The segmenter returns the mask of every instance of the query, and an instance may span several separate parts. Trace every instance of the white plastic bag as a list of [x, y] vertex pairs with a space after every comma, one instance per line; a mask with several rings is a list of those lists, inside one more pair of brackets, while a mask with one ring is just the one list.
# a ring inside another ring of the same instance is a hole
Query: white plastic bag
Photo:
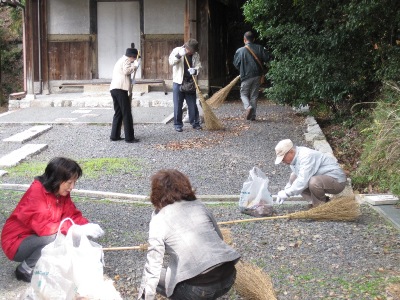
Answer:
[[271, 194], [268, 189], [269, 181], [265, 174], [257, 167], [253, 167], [249, 172], [249, 177], [243, 184], [239, 201], [239, 208], [241, 212], [254, 216], [268, 216], [272, 215], [273, 198]]
[[66, 300], [75, 299], [78, 295], [90, 299], [103, 299], [104, 294], [103, 259], [103, 252], [101, 246], [91, 241], [84, 235], [78, 235], [74, 228], [79, 225], [72, 225], [65, 236], [60, 233], [60, 229], [63, 223], [68, 220], [74, 223], [70, 218], [66, 218], [60, 224], [55, 241], [46, 246], [42, 249], [41, 256], [34, 269], [31, 282], [31, 287], [33, 291], [33, 299], [42, 300], [48, 299], [55, 300]]

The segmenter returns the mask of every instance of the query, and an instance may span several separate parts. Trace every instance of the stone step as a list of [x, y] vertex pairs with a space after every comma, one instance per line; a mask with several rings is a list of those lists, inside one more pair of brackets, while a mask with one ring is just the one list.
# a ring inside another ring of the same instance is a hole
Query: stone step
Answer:
[[22, 147], [0, 158], [0, 167], [12, 167], [17, 165], [22, 161], [27, 158], [39, 153], [48, 148], [48, 144], [27, 144]]
[[33, 139], [50, 130], [53, 127], [50, 125], [38, 125], [30, 128], [22, 132], [16, 134], [8, 138], [2, 140], [5, 142], [11, 142], [24, 143]]

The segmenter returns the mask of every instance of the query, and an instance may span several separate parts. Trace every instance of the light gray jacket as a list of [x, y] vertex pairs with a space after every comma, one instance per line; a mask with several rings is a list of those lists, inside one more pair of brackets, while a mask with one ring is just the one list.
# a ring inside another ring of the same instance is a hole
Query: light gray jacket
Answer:
[[[186, 65], [185, 56], [180, 57], [179, 59], [175, 56], [179, 53], [177, 52], [183, 47], [177, 47], [175, 48], [174, 48], [169, 57], [169, 64], [174, 67], [173, 68], [173, 82], [180, 84], [182, 84], [183, 80], [184, 72], [184, 62]], [[202, 67], [199, 54], [195, 52], [192, 57], [192, 61], [193, 69], [194, 67], [197, 71], [197, 75], [198, 75], [200, 70]]]
[[128, 91], [130, 90], [131, 79], [130, 74], [132, 74], [136, 69], [130, 61], [128, 57], [124, 55], [116, 62], [116, 63], [113, 70], [113, 74], [111, 83], [110, 88], [110, 90], [115, 89], [120, 89]]
[[344, 172], [333, 155], [325, 153], [305, 147], [297, 146], [296, 149], [296, 153], [294, 158], [290, 165], [291, 170], [295, 173], [297, 177], [290, 187], [285, 188], [285, 191], [288, 196], [293, 196], [299, 194], [307, 188], [311, 177], [319, 175], [326, 175], [336, 179], [339, 183], [346, 182], [346, 176]]
[[165, 281], [166, 293], [168, 297], [172, 295], [175, 287], [178, 283], [198, 275], [210, 268], [218, 264], [239, 259], [241, 255], [222, 240], [222, 235], [212, 214], [200, 200], [189, 201], [183, 200], [166, 206], [157, 213], [153, 213], [152, 218], [150, 222], [147, 259], [145, 266], [141, 285], [137, 299], [140, 299], [145, 289], [145, 299], [155, 299], [156, 292], [156, 288], [159, 282], [160, 274], [163, 264], [164, 254], [169, 254], [169, 263], [166, 274]]

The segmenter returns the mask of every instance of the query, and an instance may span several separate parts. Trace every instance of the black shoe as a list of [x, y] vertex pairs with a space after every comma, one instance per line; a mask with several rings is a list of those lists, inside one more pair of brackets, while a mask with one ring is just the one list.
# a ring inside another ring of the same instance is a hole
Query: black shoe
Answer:
[[184, 130], [181, 128], [176, 128], [174, 129], [178, 132], [182, 132]]
[[136, 143], [140, 141], [139, 139], [135, 138], [132, 140], [127, 140], [124, 142], [129, 143]]
[[192, 127], [196, 130], [202, 130], [202, 127], [201, 126]]
[[31, 282], [32, 273], [34, 272], [29, 273], [21, 272], [18, 268], [18, 266], [15, 271], [15, 275], [17, 279], [17, 280], [27, 282], [29, 282], [27, 283]]
[[120, 141], [125, 139], [121, 137], [120, 137], [116, 139], [110, 138], [110, 141]]
[[246, 110], [246, 120], [251, 120], [251, 119], [253, 115], [254, 110], [252, 106], [249, 106]]

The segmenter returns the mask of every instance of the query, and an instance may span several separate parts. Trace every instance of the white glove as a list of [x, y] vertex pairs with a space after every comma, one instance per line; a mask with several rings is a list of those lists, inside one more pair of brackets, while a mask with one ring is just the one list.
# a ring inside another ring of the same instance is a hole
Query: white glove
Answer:
[[187, 48], [183, 47], [179, 49], [178, 53], [181, 57], [182, 56], [186, 55], [186, 49]]
[[197, 71], [195, 68], [189, 68], [188, 70], [191, 76], [192, 75], [196, 75]]
[[139, 60], [135, 60], [133, 63], [133, 66], [135, 70], [138, 69], [138, 68], [140, 64]]
[[288, 197], [288, 196], [284, 190], [280, 190], [282, 191], [279, 191], [277, 196], [276, 203], [279, 204], [283, 204], [283, 203]]
[[98, 224], [90, 223], [82, 225], [81, 225], [79, 230], [81, 234], [95, 238], [97, 238], [101, 237], [104, 233], [104, 232]]

